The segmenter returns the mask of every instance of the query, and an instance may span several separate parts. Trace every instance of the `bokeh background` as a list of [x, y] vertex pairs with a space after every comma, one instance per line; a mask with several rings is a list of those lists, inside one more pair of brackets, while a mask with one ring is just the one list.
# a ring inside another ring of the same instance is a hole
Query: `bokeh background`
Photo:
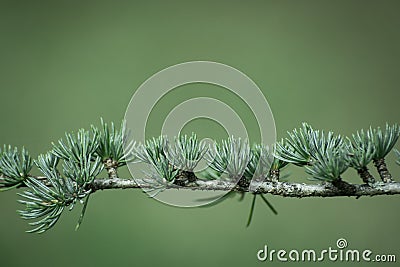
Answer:
[[[186, 61], [207, 60], [228, 64], [244, 72], [257, 83], [268, 100], [275, 117], [278, 137], [284, 137], [286, 132], [306, 121], [316, 128], [329, 129], [346, 136], [358, 129], [399, 122], [400, 42], [399, 1], [87, 1], [0, 1], [0, 37], [1, 143], [26, 147], [35, 157], [51, 148], [51, 141], [56, 141], [67, 132], [99, 123], [99, 117], [117, 122], [123, 118], [126, 107], [136, 88], [150, 76], [165, 67]], [[232, 198], [212, 207], [187, 209], [170, 207], [150, 199], [139, 190], [96, 192], [91, 198], [84, 222], [79, 231], [73, 231], [81, 210], [66, 211], [53, 229], [42, 235], [25, 234], [27, 223], [19, 218], [15, 211], [23, 207], [17, 203], [16, 191], [0, 193], [0, 266], [237, 266], [284, 265], [278, 262], [257, 262], [256, 252], [266, 244], [275, 249], [323, 249], [335, 245], [337, 238], [346, 238], [350, 248], [370, 249], [376, 253], [400, 255], [399, 212], [400, 198], [396, 196], [366, 198], [294, 199], [269, 196], [270, 200], [278, 210], [279, 215], [275, 217], [261, 201], [257, 202], [253, 222], [249, 229], [245, 227], [251, 199], [249, 195], [241, 202]], [[241, 116], [249, 118], [249, 130], [255, 127], [248, 110], [240, 101], [223, 90], [209, 86], [193, 85], [190, 90], [177, 90], [160, 102], [158, 114], [165, 114], [179, 102], [194, 96], [212, 96], [229, 103]], [[305, 180], [308, 176], [300, 169], [290, 167], [291, 181]], [[391, 154], [387, 160], [395, 178], [400, 179], [400, 167], [394, 164], [394, 158]], [[187, 128], [203, 135], [207, 122], [194, 123]], [[207, 131], [218, 136], [223, 135], [217, 125], [209, 124]], [[350, 170], [344, 175], [349, 181], [358, 182], [355, 171]], [[318, 265], [335, 266], [341, 264], [326, 261]], [[154, 134], [157, 129], [157, 119], [161, 116], [154, 116]]]

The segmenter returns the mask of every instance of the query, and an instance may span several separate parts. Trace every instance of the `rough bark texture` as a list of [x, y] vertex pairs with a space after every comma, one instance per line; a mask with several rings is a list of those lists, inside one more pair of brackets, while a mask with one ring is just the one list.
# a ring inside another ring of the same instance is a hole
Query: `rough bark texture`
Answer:
[[248, 179], [244, 176], [242, 176], [239, 180], [237, 184], [238, 187], [243, 188], [248, 188], [250, 185], [250, 180]]
[[278, 182], [279, 180], [280, 174], [280, 170], [278, 169], [272, 169], [271, 171], [270, 169], [270, 174], [268, 178], [273, 182]]
[[[298, 198], [309, 197], [324, 197], [347, 196], [361, 197], [362, 196], [389, 195], [400, 194], [400, 182], [387, 183], [377, 182], [372, 185], [354, 185], [341, 181], [335, 185], [331, 183], [315, 184], [294, 183], [282, 182], [263, 182], [254, 184], [257, 189], [252, 193], [259, 194], [268, 194], [277, 195], [285, 197], [294, 197]], [[176, 185], [170, 185], [166, 187], [170, 189], [189, 190], [202, 190], [225, 191], [233, 190], [239, 192], [248, 192], [247, 188], [237, 187], [235, 183], [217, 180], [209, 181], [197, 180], [195, 185], [181, 187]], [[116, 178], [114, 179], [96, 179], [91, 187], [95, 191], [99, 190], [112, 189], [145, 188], [150, 188], [149, 184], [141, 180], [125, 179]]]
[[180, 170], [176, 176], [174, 182], [175, 185], [180, 186], [185, 186], [188, 184], [190, 184], [196, 182], [197, 178], [194, 172], [188, 171]]
[[338, 188], [337, 189], [341, 191], [351, 193], [349, 194], [354, 194], [357, 190], [355, 185], [351, 184], [348, 183], [344, 181], [340, 178], [332, 181], [332, 185], [333, 185]]
[[[362, 196], [391, 195], [400, 194], [400, 182], [392, 182], [388, 183], [382, 182], [376, 182], [372, 184], [350, 184], [340, 179], [331, 183], [327, 182], [319, 184], [311, 184], [269, 181], [261, 182], [253, 182], [251, 188], [257, 188], [250, 193], [259, 194], [269, 194], [287, 197], [294, 197], [298, 198], [309, 197], [325, 197], [348, 196], [360, 197]], [[187, 183], [183, 186], [172, 184], [166, 186], [166, 189], [189, 190], [227, 191], [246, 192], [250, 192], [248, 187], [239, 186], [235, 183], [224, 180], [201, 180], [197, 179], [194, 183]], [[105, 179], [97, 178], [87, 187], [94, 192], [99, 190], [116, 189], [153, 188], [148, 182], [140, 179], [131, 179], [113, 178]], [[48, 186], [52, 186], [45, 177], [37, 176], [31, 176], [36, 179], [40, 180]], [[27, 187], [24, 183], [18, 187]], [[0, 186], [1, 190], [5, 186]]]
[[382, 159], [374, 159], [373, 161], [382, 180], [382, 181], [386, 183], [391, 182], [393, 181], [390, 173], [387, 168], [387, 166], [385, 162], [385, 159], [381, 158]]
[[117, 178], [118, 176], [117, 172], [118, 164], [117, 162], [110, 158], [104, 161], [104, 164], [108, 174], [108, 176], [110, 179]]
[[363, 167], [365, 168], [359, 169], [357, 171], [359, 175], [362, 179], [364, 183], [369, 184], [373, 184], [375, 181], [374, 177], [370, 174], [367, 167]]

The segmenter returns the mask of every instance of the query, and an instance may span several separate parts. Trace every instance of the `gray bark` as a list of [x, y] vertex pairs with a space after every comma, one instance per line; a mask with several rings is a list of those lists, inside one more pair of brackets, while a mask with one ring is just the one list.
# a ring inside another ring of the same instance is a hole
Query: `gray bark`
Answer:
[[[331, 183], [312, 184], [281, 182], [262, 182], [255, 184], [256, 188], [255, 194], [269, 194], [287, 197], [294, 197], [298, 198], [309, 197], [325, 197], [348, 196], [360, 197], [362, 196], [391, 195], [400, 194], [400, 183], [396, 182], [387, 183], [377, 182], [372, 185], [361, 184], [363, 185], [350, 184], [352, 186], [336, 186]], [[165, 187], [168, 189], [191, 190], [202, 190], [225, 191], [249, 192], [248, 189], [236, 186], [234, 183], [225, 181], [217, 180], [209, 181], [197, 180], [195, 184], [182, 187], [173, 184]], [[116, 178], [112, 179], [96, 179], [92, 186], [92, 190], [118, 189], [141, 188], [151, 188], [150, 185], [139, 179], [127, 179]]]

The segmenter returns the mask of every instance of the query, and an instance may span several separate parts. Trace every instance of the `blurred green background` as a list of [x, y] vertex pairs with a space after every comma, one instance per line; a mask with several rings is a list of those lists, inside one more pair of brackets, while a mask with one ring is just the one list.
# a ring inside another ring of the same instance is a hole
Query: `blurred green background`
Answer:
[[[126, 106], [137, 87], [153, 74], [170, 65], [193, 60], [209, 60], [228, 64], [244, 72], [257, 83], [268, 100], [275, 117], [278, 137], [284, 137], [286, 131], [298, 126], [305, 120], [316, 128], [329, 129], [345, 135], [370, 126], [382, 126], [387, 122], [399, 122], [398, 110], [400, 73], [400, 21], [398, 1], [111, 1], [0, 1], [0, 33], [1, 143], [25, 147], [35, 156], [48, 150], [64, 133], [99, 122], [100, 117], [118, 122], [123, 118]], [[274, 249], [324, 249], [335, 245], [337, 238], [346, 238], [350, 248], [370, 249], [376, 253], [400, 255], [399, 214], [400, 200], [398, 196], [383, 196], [370, 198], [294, 199], [269, 196], [270, 200], [279, 211], [279, 216], [274, 216], [261, 201], [257, 203], [255, 217], [250, 228], [245, 227], [250, 204], [249, 195], [242, 203], [233, 198], [213, 207], [186, 209], [170, 207], [150, 199], [139, 190], [97, 192], [92, 196], [83, 225], [77, 233], [74, 229], [80, 208], [65, 212], [55, 228], [42, 235], [26, 234], [27, 224], [19, 218], [15, 211], [20, 208], [15, 191], [0, 193], [0, 248], [1, 266], [235, 266], [284, 265], [278, 262], [257, 262], [256, 252], [266, 244]], [[245, 107], [222, 91], [216, 93], [208, 87], [197, 86], [194, 94], [224, 98], [243, 116], [249, 116]], [[183, 91], [160, 104], [161, 115], [192, 95]], [[302, 170], [291, 167], [292, 181], [304, 180], [306, 176]], [[395, 178], [400, 178], [400, 167], [394, 165], [394, 158], [391, 154], [387, 160]], [[344, 176], [350, 181], [358, 182], [355, 171], [349, 170]], [[193, 124], [191, 129], [204, 134], [204, 129]], [[318, 265], [336, 266], [340, 264], [326, 261]], [[220, 129], [215, 128], [215, 135], [220, 134]]]

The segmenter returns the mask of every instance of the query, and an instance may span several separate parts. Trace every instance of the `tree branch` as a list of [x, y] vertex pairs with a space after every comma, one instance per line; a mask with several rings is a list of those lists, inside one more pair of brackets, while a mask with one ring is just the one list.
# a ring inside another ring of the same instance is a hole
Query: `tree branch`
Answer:
[[[195, 134], [175, 137], [174, 142], [170, 144], [165, 136], [150, 139], [136, 147], [134, 141], [124, 144], [128, 137], [123, 123], [117, 132], [112, 123], [110, 128], [102, 120], [102, 130], [92, 126], [91, 131], [79, 130], [77, 134], [66, 134], [65, 140], [60, 139], [50, 152], [39, 156], [34, 162], [25, 149], [19, 150], [8, 145], [0, 155], [0, 191], [29, 186], [28, 190], [18, 194], [23, 198], [18, 201], [25, 206], [25, 210], [18, 210], [22, 218], [36, 220], [30, 225], [37, 227], [28, 231], [42, 233], [53, 227], [66, 207], [73, 208], [76, 202], [84, 203], [77, 227], [81, 224], [90, 195], [98, 190], [113, 189], [143, 188], [155, 194], [163, 190], [194, 190], [249, 193], [254, 195], [249, 221], [253, 213], [255, 200], [257, 193], [272, 210], [277, 213], [265, 198], [264, 194], [298, 198], [309, 197], [331, 197], [346, 196], [353, 197], [400, 194], [400, 182], [394, 182], [387, 168], [384, 158], [393, 148], [400, 135], [400, 125], [387, 126], [385, 130], [370, 128], [367, 133], [362, 130], [352, 135], [352, 139], [345, 139], [329, 131], [326, 136], [323, 131], [314, 130], [310, 125], [303, 123], [302, 128], [289, 132], [289, 137], [275, 144], [273, 149], [261, 144], [257, 144], [250, 148], [247, 140], [231, 137], [207, 148], [204, 142], [198, 140]], [[321, 183], [310, 184], [279, 181], [280, 170], [290, 163], [307, 168], [306, 172]], [[126, 179], [118, 178], [117, 168], [137, 161], [149, 164], [150, 170], [142, 179]], [[340, 176], [350, 167], [356, 169], [364, 184], [351, 184], [343, 180]], [[192, 170], [201, 159], [208, 160], [210, 169], [203, 173], [203, 179], [198, 179]], [[368, 171], [368, 164], [373, 161], [383, 181], [377, 182]], [[43, 176], [32, 176], [30, 172], [34, 163], [41, 172]], [[104, 167], [109, 178], [97, 178]], [[258, 177], [263, 182], [251, 183], [254, 177]], [[61, 159], [63, 167], [56, 167]], [[396, 153], [400, 165], [400, 152]], [[237, 182], [232, 177], [241, 178]]]
[[[372, 185], [363, 184], [361, 185], [352, 185], [349, 187], [337, 187], [330, 183], [316, 184], [293, 183], [285, 182], [262, 182], [254, 185], [258, 188], [254, 193], [257, 194], [267, 194], [278, 195], [284, 197], [294, 197], [298, 198], [309, 197], [326, 197], [349, 196], [359, 197], [364, 196], [391, 195], [400, 194], [400, 183], [396, 182], [386, 183], [378, 182]], [[197, 180], [195, 185], [179, 186], [173, 184], [166, 186], [166, 189], [192, 190], [215, 191], [226, 191], [249, 192], [248, 188], [242, 188], [231, 182], [217, 180], [207, 181]], [[109, 189], [149, 188], [153, 188], [143, 180], [141, 180], [115, 178], [113, 179], [95, 179], [92, 185], [92, 190], [95, 191]]]

